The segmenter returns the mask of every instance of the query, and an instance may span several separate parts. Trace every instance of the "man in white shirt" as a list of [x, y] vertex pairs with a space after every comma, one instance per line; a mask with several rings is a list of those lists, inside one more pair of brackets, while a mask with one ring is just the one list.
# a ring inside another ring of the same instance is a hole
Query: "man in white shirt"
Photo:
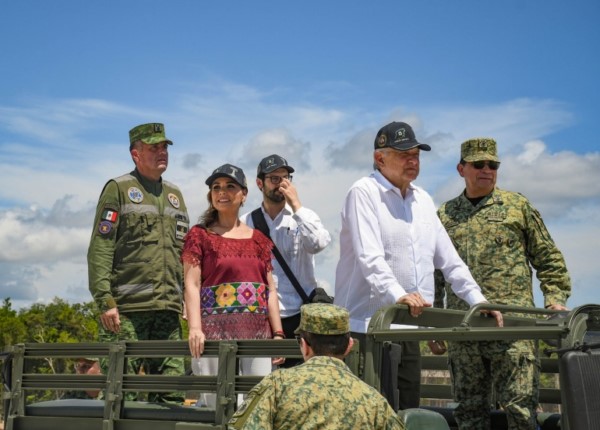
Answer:
[[[317, 286], [315, 271], [314, 255], [324, 249], [331, 241], [330, 235], [315, 212], [301, 205], [296, 188], [292, 182], [292, 173], [296, 170], [283, 158], [275, 153], [262, 159], [257, 168], [256, 184], [263, 194], [261, 210], [269, 230], [270, 236], [308, 297]], [[294, 331], [300, 323], [300, 311], [303, 301], [276, 259], [273, 259], [273, 274], [276, 280], [280, 306], [280, 312], [284, 334], [288, 338], [294, 338]], [[240, 216], [241, 221], [256, 229], [250, 212]], [[282, 367], [290, 367], [303, 361], [288, 359]]]
[[[412, 316], [419, 316], [423, 308], [431, 306], [434, 298], [434, 269], [440, 269], [456, 294], [470, 305], [486, 301], [464, 262], [460, 258], [439, 219], [433, 201], [426, 191], [412, 183], [418, 176], [420, 150], [431, 151], [430, 145], [418, 142], [410, 125], [402, 122], [392, 122], [379, 130], [375, 139], [373, 157], [375, 171], [369, 176], [360, 179], [352, 185], [346, 197], [342, 214], [342, 227], [340, 235], [340, 258], [336, 271], [334, 303], [349, 310], [352, 335], [364, 346], [365, 335], [370, 319], [379, 308], [396, 303], [408, 304]], [[399, 408], [404, 409], [419, 407], [421, 358], [418, 341], [402, 342], [402, 357], [398, 374]], [[498, 325], [502, 325], [500, 312], [490, 312], [496, 318]], [[364, 360], [364, 351], [361, 347], [361, 361]]]

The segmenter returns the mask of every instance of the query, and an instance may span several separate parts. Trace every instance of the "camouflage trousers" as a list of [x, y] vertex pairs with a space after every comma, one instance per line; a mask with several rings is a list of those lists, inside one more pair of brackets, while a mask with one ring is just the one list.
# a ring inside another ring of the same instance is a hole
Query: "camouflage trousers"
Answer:
[[[179, 314], [173, 311], [144, 311], [138, 312], [120, 313], [121, 328], [119, 334], [104, 330], [100, 323], [99, 329], [99, 341], [106, 342], [147, 340], [182, 340], [182, 330], [179, 318]], [[138, 374], [142, 371], [146, 374], [159, 374], [180, 376], [185, 374], [183, 357], [145, 358], [127, 359], [127, 374]], [[148, 402], [183, 403], [185, 399], [184, 392], [162, 393], [148, 393]], [[137, 393], [125, 393], [125, 400], [138, 400]], [[107, 372], [108, 364], [106, 359], [101, 359], [100, 363], [103, 373]]]
[[491, 429], [490, 410], [497, 406], [492, 403], [496, 401], [506, 414], [508, 422], [508, 428], [512, 430], [533, 430], [537, 428], [535, 412], [538, 405], [538, 395], [540, 368], [536, 340], [523, 340], [511, 342], [502, 341], [462, 342], [450, 342], [448, 347], [449, 363], [454, 399], [458, 405], [454, 413], [459, 429], [478, 430], [487, 430]]

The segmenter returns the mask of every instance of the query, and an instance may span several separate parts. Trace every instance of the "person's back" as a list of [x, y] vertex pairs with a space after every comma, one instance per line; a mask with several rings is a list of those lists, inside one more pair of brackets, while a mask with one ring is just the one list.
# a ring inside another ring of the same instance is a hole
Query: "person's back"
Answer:
[[349, 315], [347, 310], [334, 304], [307, 304], [301, 308], [301, 319], [296, 334], [305, 363], [289, 369], [280, 369], [268, 375], [250, 391], [246, 400], [229, 422], [229, 429], [276, 429], [280, 430], [307, 429], [331, 430], [358, 429], [404, 430], [403, 423], [382, 395], [353, 374], [342, 360], [352, 349], [354, 342], [349, 333]]
[[271, 422], [273, 429], [317, 429], [321, 430], [360, 429], [401, 429], [401, 423], [385, 398], [380, 395], [375, 389], [362, 381], [351, 372], [344, 362], [336, 358], [316, 355], [301, 365], [288, 369], [277, 370], [267, 376], [253, 390], [261, 393], [261, 399], [268, 399], [246, 417], [241, 428], [267, 428], [264, 423]]

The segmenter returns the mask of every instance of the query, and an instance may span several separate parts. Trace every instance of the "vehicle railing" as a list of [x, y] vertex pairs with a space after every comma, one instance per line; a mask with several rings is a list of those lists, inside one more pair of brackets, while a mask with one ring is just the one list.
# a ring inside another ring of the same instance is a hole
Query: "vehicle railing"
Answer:
[[[141, 357], [145, 358], [189, 356], [188, 341], [144, 341], [134, 342], [45, 344], [31, 343], [14, 345], [10, 349], [11, 361], [11, 390], [4, 393], [5, 399], [10, 400], [6, 416], [6, 430], [17, 428], [29, 428], [22, 423], [27, 419], [26, 397], [29, 392], [37, 390], [70, 390], [74, 391], [99, 390], [104, 391], [104, 406], [103, 421], [108, 424], [102, 430], [112, 430], [114, 423], [124, 419], [124, 392], [162, 392], [185, 391], [216, 393], [217, 399], [213, 423], [195, 424], [193, 428], [207, 428], [209, 424], [223, 429], [237, 406], [237, 394], [247, 393], [261, 380], [262, 376], [244, 376], [238, 374], [238, 359], [246, 357], [279, 357], [302, 358], [297, 341], [289, 340], [261, 340], [209, 341], [205, 343], [204, 357], [218, 357], [219, 362], [217, 375], [184, 375], [178, 376], [164, 375], [126, 374], [126, 359]], [[53, 374], [26, 373], [26, 361], [38, 359], [76, 359], [82, 357], [96, 357], [107, 360], [108, 368], [106, 374], [99, 375]], [[354, 347], [346, 362], [354, 372], [358, 373], [358, 348]], [[153, 428], [150, 421], [145, 430]]]
[[[380, 373], [384, 350], [382, 346], [385, 342], [438, 340], [453, 341], [481, 341], [530, 339], [543, 340], [560, 348], [571, 348], [582, 343], [588, 330], [600, 331], [600, 305], [584, 305], [569, 311], [561, 311], [483, 303], [475, 306], [466, 311], [431, 308], [425, 308], [419, 317], [410, 316], [408, 305], [394, 305], [380, 309], [372, 317], [366, 335], [364, 381], [379, 389], [384, 376]], [[421, 398], [452, 399], [451, 388], [449, 384], [421, 384]], [[422, 366], [423, 370], [447, 370], [447, 356], [422, 356]], [[561, 404], [561, 394], [559, 389], [543, 388], [540, 391], [540, 402]], [[542, 373], [559, 373], [558, 359], [541, 357]], [[496, 319], [480, 311], [498, 310], [503, 313], [504, 327], [496, 327]], [[393, 328], [395, 324], [418, 326], [414, 328]], [[535, 318], [543, 315], [547, 318]]]

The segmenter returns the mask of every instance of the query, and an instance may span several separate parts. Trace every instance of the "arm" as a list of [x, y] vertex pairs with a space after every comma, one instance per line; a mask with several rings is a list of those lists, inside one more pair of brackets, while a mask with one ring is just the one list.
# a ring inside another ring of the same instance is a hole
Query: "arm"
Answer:
[[228, 424], [228, 429], [242, 429], [246, 430], [257, 429], [263, 429], [268, 430], [273, 429], [274, 416], [277, 411], [277, 406], [275, 394], [275, 384], [273, 372], [262, 379], [248, 394], [244, 402], [233, 415]]
[[[275, 281], [270, 270], [267, 275], [268, 283], [268, 289], [269, 293], [267, 307], [268, 305], [268, 316], [274, 339], [284, 339], [283, 330], [280, 316], [279, 301]], [[275, 357], [271, 360], [273, 365], [279, 365], [285, 362], [285, 357]]]
[[527, 202], [524, 211], [524, 216], [526, 220], [527, 253], [531, 264], [536, 270], [536, 275], [540, 282], [540, 287], [544, 296], [544, 307], [559, 310], [567, 310], [565, 305], [571, 293], [571, 283], [570, 278], [563, 255], [558, 248], [549, 233], [541, 217], [540, 213]]
[[458, 254], [448, 234], [439, 219], [436, 219], [437, 238], [434, 259], [434, 267], [442, 272], [443, 277], [450, 285], [455, 294], [471, 306], [478, 303], [485, 302], [486, 298], [482, 294], [481, 289], [474, 279], [466, 265]]
[[[436, 290], [444, 287], [437, 285], [443, 282], [444, 277], [450, 284], [452, 289], [457, 296], [466, 302], [471, 306], [480, 303], [488, 302], [481, 292], [481, 289], [474, 279], [466, 265], [460, 257], [457, 252], [440, 220], [436, 218], [437, 224], [438, 237], [434, 259], [434, 264], [435, 268], [440, 270], [443, 276], [438, 275], [435, 286]], [[495, 311], [481, 311], [490, 315], [496, 320], [496, 326], [503, 327], [503, 318], [501, 312]]]
[[199, 358], [204, 350], [205, 336], [202, 330], [201, 324], [200, 299], [201, 277], [201, 270], [199, 265], [193, 265], [187, 262], [183, 262], [184, 278], [184, 296], [189, 332], [188, 338], [191, 355], [195, 358]]
[[103, 328], [118, 334], [120, 328], [120, 320], [116, 302], [111, 292], [111, 278], [114, 258], [118, 236], [118, 230], [121, 216], [118, 186], [114, 181], [109, 181], [105, 186], [98, 201], [93, 228], [87, 255], [88, 268], [89, 288], [93, 298], [101, 313], [100, 318]]
[[291, 208], [293, 212], [293, 216], [298, 225], [299, 231], [302, 237], [302, 245], [305, 251], [311, 254], [315, 254], [321, 251], [330, 243], [331, 239], [329, 232], [325, 229], [316, 213], [308, 209], [303, 208], [298, 196], [297, 190], [293, 183], [286, 179], [283, 179], [279, 190], [285, 198], [286, 202]]
[[297, 222], [299, 233], [301, 237], [302, 248], [309, 254], [316, 254], [323, 250], [331, 241], [331, 237], [328, 231], [326, 230], [317, 214], [311, 210], [304, 207], [301, 207], [294, 213], [293, 218]]

